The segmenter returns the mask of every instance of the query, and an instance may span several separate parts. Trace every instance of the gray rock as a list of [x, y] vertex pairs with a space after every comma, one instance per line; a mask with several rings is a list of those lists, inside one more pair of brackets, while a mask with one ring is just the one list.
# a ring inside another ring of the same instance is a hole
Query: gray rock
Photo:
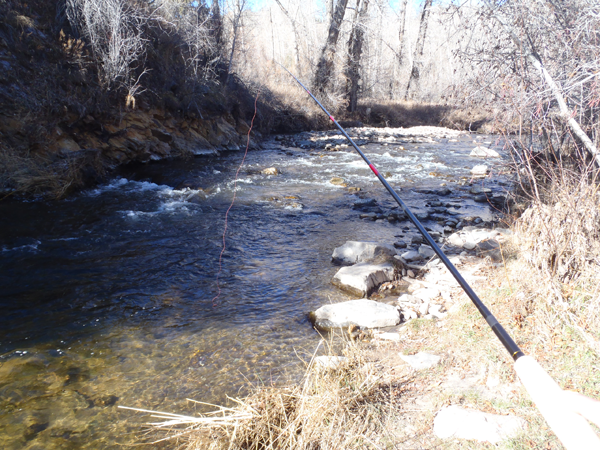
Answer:
[[421, 299], [410, 294], [402, 294], [398, 299], [398, 304], [403, 305], [401, 304], [417, 305], [421, 303]]
[[423, 241], [423, 237], [420, 235], [416, 235], [418, 236], [413, 236], [411, 239], [411, 244], [413, 245], [417, 244], [421, 244]]
[[360, 263], [353, 266], [341, 268], [332, 279], [333, 284], [343, 290], [359, 297], [363, 297], [367, 296], [375, 290], [381, 283], [392, 281], [394, 277], [394, 266], [390, 263], [379, 264], [365, 263]]
[[441, 310], [442, 306], [438, 304], [433, 304], [429, 306], [428, 312], [429, 314], [439, 319], [441, 319], [445, 317], [447, 313], [442, 313]]
[[463, 244], [463, 248], [464, 248], [467, 250], [472, 250], [478, 245], [474, 242], [469, 240]]
[[476, 147], [471, 151], [470, 156], [479, 157], [500, 157], [500, 155], [494, 150], [481, 146], [477, 146], [479, 147]]
[[437, 437], [444, 439], [460, 439], [473, 440], [495, 444], [505, 439], [515, 437], [525, 429], [526, 425], [525, 420], [515, 416], [502, 416], [469, 409], [464, 409], [454, 405], [448, 407], [442, 408], [435, 417], [433, 430]]
[[457, 233], [454, 233], [448, 237], [447, 242], [451, 245], [457, 247], [462, 248], [464, 241], [461, 236]]
[[372, 242], [347, 241], [345, 244], [335, 249], [332, 255], [332, 262], [341, 265], [350, 265], [365, 262], [372, 262], [379, 258], [388, 259], [392, 258], [396, 253], [395, 249], [391, 246], [386, 244], [380, 244]]
[[494, 262], [498, 262], [502, 260], [499, 242], [493, 239], [489, 239], [484, 241], [483, 241], [476, 244], [477, 254], [482, 257], [490, 256]]
[[485, 203], [488, 201], [488, 197], [487, 196], [483, 194], [478, 194], [480, 195], [475, 195], [473, 198], [474, 201], [478, 203]]
[[362, 328], [373, 328], [393, 326], [397, 325], [400, 321], [400, 316], [398, 310], [394, 306], [365, 299], [361, 299], [323, 306], [308, 315], [310, 319], [318, 329], [327, 331], [336, 328], [343, 328], [352, 325], [356, 325]]
[[407, 248], [407, 243], [405, 241], [399, 240], [401, 241], [398, 241], [393, 244], [395, 248]]
[[406, 261], [409, 262], [414, 261], [418, 261], [423, 259], [423, 256], [417, 251], [411, 250], [409, 251], [404, 253], [400, 256]]
[[402, 314], [405, 321], [407, 321], [418, 318], [418, 316], [417, 312], [412, 309], [408, 308], [402, 310]]
[[479, 194], [488, 194], [492, 192], [493, 191], [489, 188], [482, 187], [478, 186], [475, 186], [471, 188], [469, 192], [472, 194], [476, 195]]
[[399, 356], [413, 368], [416, 370], [421, 370], [429, 368], [439, 364], [441, 358], [438, 356], [430, 354], [424, 352], [420, 352], [414, 355], [404, 355], [400, 354]]
[[422, 300], [424, 302], [428, 302], [434, 298], [436, 298], [440, 293], [438, 289], [430, 288], [423, 288], [415, 290], [412, 294], [413, 296], [418, 298]]
[[436, 255], [435, 254], [435, 253], [431, 247], [427, 245], [421, 245], [418, 250], [418, 252], [423, 258], [428, 259]]
[[488, 171], [488, 167], [485, 165], [475, 165], [471, 171], [472, 175], [477, 176], [484, 176], [486, 175]]

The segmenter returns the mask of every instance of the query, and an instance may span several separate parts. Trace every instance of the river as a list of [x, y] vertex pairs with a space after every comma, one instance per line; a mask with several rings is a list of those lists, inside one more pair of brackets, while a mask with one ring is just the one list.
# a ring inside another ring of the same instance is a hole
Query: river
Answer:
[[[393, 211], [394, 205], [367, 166], [349, 147], [334, 147], [342, 142], [334, 133], [307, 133], [265, 141], [262, 150], [250, 151], [237, 183], [237, 199], [229, 214], [226, 244], [217, 285], [225, 213], [232, 199], [235, 174], [244, 152], [174, 161], [161, 161], [123, 168], [107, 183], [60, 201], [0, 202], [0, 440], [4, 449], [115, 449], [137, 441], [145, 417], [115, 407], [121, 405], [189, 414], [195, 409], [185, 398], [223, 404], [228, 396], [244, 395], [252, 386], [286, 383], [298, 378], [320, 339], [307, 320], [307, 313], [323, 304], [351, 298], [329, 284], [336, 269], [330, 262], [333, 249], [348, 240], [376, 240], [391, 243], [416, 231], [408, 222], [361, 220], [354, 204], [373, 198], [383, 211]], [[498, 138], [445, 131], [390, 134], [380, 130], [356, 129], [350, 132], [362, 142], [364, 151], [415, 212], [428, 211], [426, 203], [436, 197], [422, 190], [446, 184], [453, 193], [441, 199], [454, 206], [455, 217], [476, 216], [487, 222], [496, 214], [486, 203], [475, 203], [464, 183], [478, 159], [468, 155], [478, 142], [502, 152]], [[502, 176], [491, 176], [484, 184], [498, 192], [508, 184]], [[357, 192], [330, 182], [332, 177], [342, 177], [348, 186], [360, 188]], [[424, 223], [433, 230], [442, 231], [443, 224], [430, 220]], [[279, 176], [261, 174], [261, 170], [276, 166]], [[484, 162], [499, 169], [504, 159]]]

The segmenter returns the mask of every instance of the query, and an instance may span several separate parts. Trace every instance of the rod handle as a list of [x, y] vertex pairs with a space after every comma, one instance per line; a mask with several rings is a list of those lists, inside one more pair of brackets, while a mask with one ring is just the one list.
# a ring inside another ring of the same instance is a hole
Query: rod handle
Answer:
[[586, 419], [574, 411], [570, 393], [562, 390], [558, 385], [539, 364], [536, 360], [529, 356], [524, 356], [517, 359], [514, 366], [519, 378], [549, 426], [559, 439], [567, 450], [600, 450], [600, 437], [595, 433]]

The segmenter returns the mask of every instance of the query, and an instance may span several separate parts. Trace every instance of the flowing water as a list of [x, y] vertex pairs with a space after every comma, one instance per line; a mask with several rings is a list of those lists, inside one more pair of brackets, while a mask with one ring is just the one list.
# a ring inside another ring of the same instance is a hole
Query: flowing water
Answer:
[[[223, 404], [228, 396], [243, 395], [250, 387], [288, 382], [298, 378], [320, 339], [307, 320], [307, 313], [323, 304], [350, 298], [329, 284], [336, 269], [329, 262], [333, 249], [348, 240], [378, 240], [392, 243], [401, 232], [408, 236], [415, 231], [409, 223], [361, 220], [353, 205], [363, 199], [376, 199], [383, 210], [392, 210], [394, 205], [358, 155], [347, 147], [335, 152], [287, 147], [271, 140], [260, 150], [250, 152], [237, 184], [237, 200], [229, 215], [226, 249], [219, 278], [220, 297], [217, 282], [225, 213], [233, 194], [235, 172], [242, 158], [242, 152], [182, 161], [164, 161], [122, 169], [118, 176], [105, 184], [62, 201], [0, 202], [0, 441], [3, 449], [75, 449], [118, 448], [135, 442], [146, 417], [116, 408], [120, 405], [190, 414], [196, 410], [186, 398]], [[394, 143], [368, 143], [362, 148], [415, 212], [424, 211], [426, 202], [436, 197], [411, 190], [447, 182], [453, 193], [442, 200], [453, 203], [456, 217], [477, 216], [489, 221], [493, 214], [488, 205], [474, 202], [470, 194], [456, 183], [480, 160], [467, 156], [475, 144], [473, 135], [447, 135], [433, 139], [395, 138]], [[362, 188], [358, 193], [329, 183], [333, 176], [343, 177], [348, 185]], [[260, 172], [267, 167], [277, 167], [281, 174], [269, 177]], [[429, 220], [426, 225], [440, 232], [443, 225]], [[501, 178], [485, 183], [498, 190]], [[327, 136], [309, 133], [299, 138]]]

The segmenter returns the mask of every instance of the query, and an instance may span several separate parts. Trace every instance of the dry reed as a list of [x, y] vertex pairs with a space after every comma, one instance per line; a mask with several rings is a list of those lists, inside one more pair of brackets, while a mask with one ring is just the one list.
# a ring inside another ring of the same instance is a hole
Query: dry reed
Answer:
[[183, 447], [189, 449], [211, 448], [218, 449], [270, 450], [361, 449], [378, 449], [387, 446], [381, 442], [392, 442], [391, 427], [387, 426], [393, 417], [394, 403], [398, 401], [406, 379], [390, 380], [388, 371], [381, 364], [370, 360], [358, 344], [351, 344], [344, 350], [345, 358], [337, 360], [334, 366], [324, 366], [312, 360], [308, 365], [302, 382], [288, 387], [260, 387], [243, 400], [235, 399], [237, 406], [233, 408], [220, 407], [212, 413], [194, 417], [140, 410], [164, 421], [149, 424], [154, 430], [165, 434], [153, 442], [173, 439], [184, 443]]

